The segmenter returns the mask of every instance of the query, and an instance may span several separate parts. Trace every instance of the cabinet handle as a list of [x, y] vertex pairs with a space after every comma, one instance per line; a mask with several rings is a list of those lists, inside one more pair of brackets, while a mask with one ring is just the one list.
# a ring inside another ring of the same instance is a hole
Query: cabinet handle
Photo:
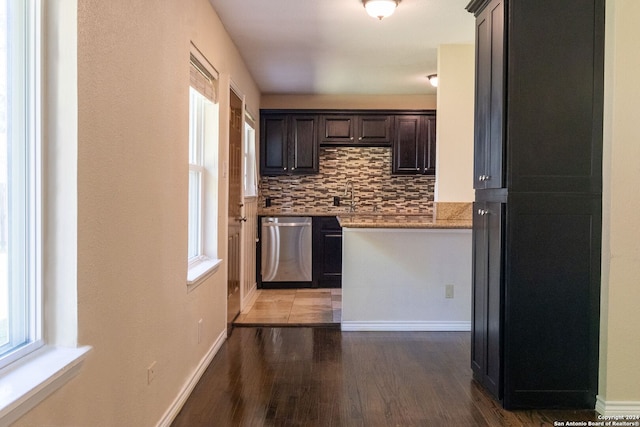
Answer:
[[478, 178], [479, 181], [484, 181], [484, 177], [485, 177], [484, 175], [480, 175]]
[[350, 141], [351, 139], [353, 142], [354, 138], [355, 137], [350, 137]]
[[481, 216], [485, 216], [489, 214], [490, 212], [488, 210], [482, 209], [478, 209], [478, 214]]
[[362, 140], [362, 137], [359, 137], [359, 140]]

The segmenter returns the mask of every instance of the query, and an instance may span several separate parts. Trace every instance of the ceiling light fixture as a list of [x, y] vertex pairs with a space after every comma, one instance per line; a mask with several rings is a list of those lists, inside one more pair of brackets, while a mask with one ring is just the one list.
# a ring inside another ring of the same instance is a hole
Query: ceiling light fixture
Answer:
[[364, 6], [368, 14], [372, 17], [376, 18], [380, 20], [393, 14], [400, 1], [401, 0], [362, 0]]
[[432, 75], [428, 75], [427, 77], [430, 83], [433, 87], [437, 87], [438, 85], [438, 75], [436, 74], [430, 74]]

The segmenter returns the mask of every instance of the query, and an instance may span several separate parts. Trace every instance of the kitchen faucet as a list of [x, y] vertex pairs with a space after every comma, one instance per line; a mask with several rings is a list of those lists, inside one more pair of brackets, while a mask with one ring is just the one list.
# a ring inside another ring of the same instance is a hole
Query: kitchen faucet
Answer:
[[[346, 182], [345, 187], [344, 195], [345, 199], [344, 200], [349, 202], [349, 211], [351, 212], [355, 212], [355, 202], [353, 194], [353, 184], [350, 180]], [[349, 196], [348, 198], [346, 197]]]

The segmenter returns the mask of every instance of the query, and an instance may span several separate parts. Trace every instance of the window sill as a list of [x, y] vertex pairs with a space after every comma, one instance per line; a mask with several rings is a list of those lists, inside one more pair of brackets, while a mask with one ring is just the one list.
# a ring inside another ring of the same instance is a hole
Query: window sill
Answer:
[[42, 401], [50, 394], [65, 384], [78, 373], [91, 348], [87, 346], [78, 348], [62, 348], [46, 346], [10, 365], [0, 372], [0, 424], [5, 425], [11, 424]]
[[187, 277], [187, 290], [190, 292], [201, 284], [206, 279], [217, 271], [222, 263], [222, 259], [213, 259], [204, 257], [200, 260], [191, 264], [189, 267]]

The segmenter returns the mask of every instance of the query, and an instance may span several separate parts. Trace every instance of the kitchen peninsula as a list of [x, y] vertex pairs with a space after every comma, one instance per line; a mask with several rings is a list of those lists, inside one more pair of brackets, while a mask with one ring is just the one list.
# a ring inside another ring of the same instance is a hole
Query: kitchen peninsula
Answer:
[[383, 215], [372, 213], [338, 215], [338, 219], [343, 229], [342, 330], [349, 331], [418, 331], [470, 331], [471, 299], [471, 203], [444, 203], [436, 204], [435, 215]]

